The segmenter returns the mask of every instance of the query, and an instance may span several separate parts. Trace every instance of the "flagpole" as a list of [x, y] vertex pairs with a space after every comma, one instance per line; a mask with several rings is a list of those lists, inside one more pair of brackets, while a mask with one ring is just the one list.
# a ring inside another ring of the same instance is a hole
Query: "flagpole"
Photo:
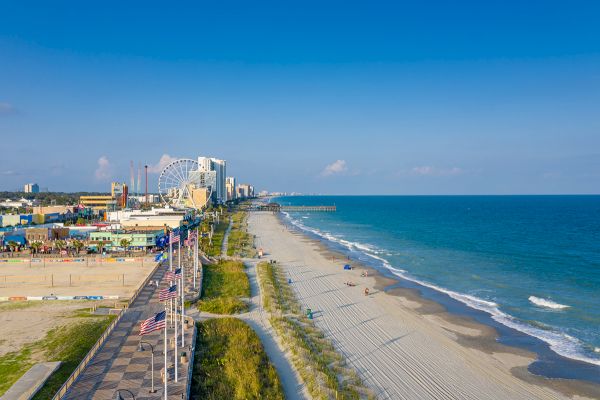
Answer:
[[[175, 320], [174, 341], [174, 354], [175, 360], [174, 364], [175, 368], [175, 378], [174, 380], [177, 384], [178, 380], [178, 346], [177, 344], [178, 340], [177, 319], [176, 312], [175, 314]], [[177, 304], [176, 306], [177, 298], [175, 298], [175, 312], [177, 309]]]
[[[168, 339], [167, 332], [168, 326], [165, 320], [164, 337], [164, 400], [168, 400], [167, 385], [168, 377], [167, 360], [168, 344], [167, 346]], [[169, 312], [166, 310], [168, 310], [166, 302], [165, 303], [165, 312]]]
[[173, 250], [171, 236], [169, 239], [169, 270], [172, 271], [172, 254]]
[[[173, 259], [172, 255], [173, 251], [172, 240], [173, 236], [171, 231], [169, 238], [169, 271], [173, 271]], [[169, 302], [170, 312], [170, 323], [172, 324], [174, 319], [173, 318], [173, 302], [171, 298]], [[171, 287], [173, 283], [172, 279], [169, 283]]]
[[196, 288], [196, 284], [198, 265], [198, 226], [196, 229], [196, 234], [194, 242], [194, 253], [193, 251], [194, 257], [194, 279], [193, 286], [195, 290]]
[[184, 329], [185, 317], [184, 313], [185, 309], [185, 292], [184, 288], [185, 276], [184, 270], [185, 272], [185, 267], [182, 267], [181, 270], [181, 324], [181, 346], [184, 347], [184, 336], [185, 334]]
[[[181, 285], [180, 289], [181, 297], [181, 302], [182, 318], [181, 323], [182, 345], [183, 347], [183, 336], [184, 334], [183, 323], [184, 315], [183, 317], [184, 303], [184, 293], [183, 276], [184, 276], [183, 272], [184, 268], [182, 268], [181, 261], [181, 236], [179, 237], [178, 246], [178, 268], [180, 269], [181, 273]], [[178, 340], [176, 336], [176, 344]], [[177, 322], [177, 316], [176, 318], [176, 324]]]

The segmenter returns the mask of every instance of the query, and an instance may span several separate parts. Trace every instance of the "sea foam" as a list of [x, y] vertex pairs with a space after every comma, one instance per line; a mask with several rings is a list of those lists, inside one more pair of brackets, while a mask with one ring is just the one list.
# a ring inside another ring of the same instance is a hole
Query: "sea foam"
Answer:
[[557, 303], [550, 300], [534, 296], [529, 296], [529, 301], [534, 304], [538, 306], [553, 309], [565, 309], [570, 307], [570, 306]]

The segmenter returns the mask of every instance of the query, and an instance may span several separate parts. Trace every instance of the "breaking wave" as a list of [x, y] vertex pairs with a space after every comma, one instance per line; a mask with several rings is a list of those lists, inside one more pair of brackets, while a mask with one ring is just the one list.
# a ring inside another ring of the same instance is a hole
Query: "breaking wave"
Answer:
[[570, 307], [570, 306], [557, 303], [547, 299], [541, 298], [535, 296], [531, 296], [528, 298], [530, 302], [538, 306], [543, 307], [554, 309], [565, 309]]

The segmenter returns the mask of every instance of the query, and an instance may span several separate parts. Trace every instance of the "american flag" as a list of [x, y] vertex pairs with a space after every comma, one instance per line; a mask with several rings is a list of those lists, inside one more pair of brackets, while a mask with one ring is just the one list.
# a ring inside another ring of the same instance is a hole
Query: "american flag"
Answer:
[[178, 234], [174, 234], [174, 232], [171, 232], [170, 235], [170, 243], [176, 243], [180, 241], [180, 235]]
[[179, 268], [174, 271], [167, 271], [165, 275], [166, 279], [170, 281], [175, 280], [181, 278], [181, 268]]
[[165, 301], [177, 297], [177, 285], [174, 285], [168, 288], [162, 289], [159, 292], [159, 301]]
[[141, 323], [140, 331], [139, 336], [145, 335], [157, 330], [164, 329], [166, 326], [166, 311], [162, 311], [151, 317], [147, 319]]

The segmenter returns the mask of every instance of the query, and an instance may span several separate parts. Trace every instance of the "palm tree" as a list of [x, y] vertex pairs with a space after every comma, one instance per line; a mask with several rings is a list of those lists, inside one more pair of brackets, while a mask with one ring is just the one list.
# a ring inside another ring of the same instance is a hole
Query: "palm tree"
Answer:
[[125, 249], [126, 253], [131, 243], [131, 240], [124, 238], [120, 240], [120, 246]]
[[84, 244], [81, 240], [75, 239], [72, 243], [73, 248], [76, 250], [77, 254], [78, 256], [81, 250], [85, 245]]
[[35, 241], [31, 243], [30, 244], [29, 246], [33, 252], [33, 254], [38, 254], [43, 244], [39, 241]]
[[11, 240], [11, 241], [8, 242], [8, 245], [11, 252], [11, 256], [18, 247], [19, 246], [17, 242]]
[[99, 241], [96, 246], [97, 249], [99, 254], [101, 255], [103, 252], [104, 247], [105, 249], [105, 243], [103, 241]]
[[54, 247], [58, 249], [59, 251], [60, 252], [65, 249], [67, 245], [65, 241], [63, 240], [56, 240], [54, 244]]

